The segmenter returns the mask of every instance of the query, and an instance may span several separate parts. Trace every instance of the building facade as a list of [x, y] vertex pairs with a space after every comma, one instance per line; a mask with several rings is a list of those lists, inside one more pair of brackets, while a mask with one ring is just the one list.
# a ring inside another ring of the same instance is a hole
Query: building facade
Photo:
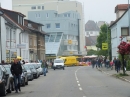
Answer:
[[96, 46], [97, 40], [98, 34], [99, 36], [100, 28], [97, 26], [99, 25], [92, 20], [89, 20], [85, 25], [85, 36], [86, 42], [85, 40], [86, 44], [86, 47], [88, 51], [91, 50], [98, 50], [98, 48]]
[[[46, 48], [46, 54], [47, 56], [51, 55], [58, 56], [69, 55], [73, 55], [78, 54], [79, 44], [78, 46], [79, 40], [78, 42], [79, 36], [79, 18], [80, 18], [78, 13], [73, 11], [66, 12], [61, 14], [58, 14], [57, 11], [51, 10], [47, 10], [45, 11], [29, 11], [28, 14], [28, 18], [35, 21], [45, 25], [44, 27], [43, 25], [43, 30], [49, 34], [50, 35], [46, 36], [45, 42]], [[40, 13], [40, 18], [39, 16]]]
[[16, 0], [12, 0], [13, 4], [13, 10], [17, 11], [21, 10], [20, 11], [27, 16], [28, 19], [28, 11], [40, 11], [49, 10], [53, 10], [57, 11], [58, 14], [61, 14], [69, 11], [73, 11], [78, 12], [80, 16], [79, 23], [79, 44], [78, 44], [80, 47], [78, 52], [81, 54], [85, 54], [85, 52], [86, 52], [84, 47], [85, 45], [85, 37], [84, 32], [85, 34], [84, 21], [84, 13], [82, 4], [80, 2], [67, 0], [18, 0], [20, 1]]
[[117, 48], [121, 41], [120, 36], [124, 37], [123, 38], [123, 41], [128, 42], [126, 41], [130, 41], [130, 38], [128, 37], [129, 35], [129, 31], [128, 33], [129, 29], [128, 31], [129, 23], [130, 22], [128, 22], [130, 17], [127, 16], [129, 16], [128, 13], [128, 9], [127, 11], [128, 5], [129, 4], [121, 4], [119, 5], [118, 5], [115, 7], [115, 11], [117, 18], [110, 26], [111, 32], [111, 41], [112, 47], [111, 45], [112, 55], [113, 60], [115, 58], [113, 57], [118, 57], [118, 51], [117, 53], [118, 49], [119, 48]]

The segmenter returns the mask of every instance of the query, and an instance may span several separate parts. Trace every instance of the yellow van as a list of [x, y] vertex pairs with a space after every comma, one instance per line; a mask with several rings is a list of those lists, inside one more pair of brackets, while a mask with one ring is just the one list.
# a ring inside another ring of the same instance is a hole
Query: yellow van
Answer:
[[65, 57], [59, 57], [64, 60], [65, 67], [66, 66], [75, 66], [79, 65], [79, 62], [77, 60], [78, 57], [72, 56], [69, 56]]

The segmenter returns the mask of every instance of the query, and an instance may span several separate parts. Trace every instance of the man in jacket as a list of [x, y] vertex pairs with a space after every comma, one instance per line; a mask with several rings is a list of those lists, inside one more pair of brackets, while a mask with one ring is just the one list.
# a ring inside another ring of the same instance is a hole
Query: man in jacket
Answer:
[[121, 64], [121, 62], [118, 57], [115, 64], [116, 65], [116, 69], [117, 73], [120, 72]]
[[43, 60], [41, 67], [43, 68], [43, 72], [44, 76], [46, 76], [47, 64], [45, 60]]
[[18, 93], [18, 88], [19, 90], [20, 92], [21, 90], [20, 88], [20, 84], [22, 71], [21, 63], [20, 65], [17, 59], [14, 59], [14, 62], [11, 66], [11, 72], [14, 77], [14, 81], [16, 93]]

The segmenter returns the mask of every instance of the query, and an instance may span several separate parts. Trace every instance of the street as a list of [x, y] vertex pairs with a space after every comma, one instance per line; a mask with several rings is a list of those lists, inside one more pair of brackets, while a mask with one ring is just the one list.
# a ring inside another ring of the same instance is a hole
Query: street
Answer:
[[7, 94], [7, 97], [130, 97], [130, 83], [117, 79], [111, 76], [105, 74], [99, 71], [96, 68], [92, 69], [91, 67], [83, 66], [85, 67], [80, 66], [82, 67], [66, 67], [65, 70], [60, 70], [56, 69], [55, 72], [53, 69], [49, 69], [49, 72], [45, 78], [43, 75], [39, 78], [32, 81], [30, 81], [28, 86], [22, 87], [22, 91], [21, 92], [17, 94], [15, 93]]

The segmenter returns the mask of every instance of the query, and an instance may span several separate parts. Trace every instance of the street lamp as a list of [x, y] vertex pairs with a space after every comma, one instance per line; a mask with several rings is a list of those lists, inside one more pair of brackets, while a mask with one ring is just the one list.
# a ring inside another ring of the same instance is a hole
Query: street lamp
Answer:
[[1, 55], [1, 63], [2, 61], [2, 38], [1, 35], [2, 37], [1, 33], [2, 35], [1, 30], [1, 17], [4, 13], [4, 12], [0, 10], [0, 43]]

